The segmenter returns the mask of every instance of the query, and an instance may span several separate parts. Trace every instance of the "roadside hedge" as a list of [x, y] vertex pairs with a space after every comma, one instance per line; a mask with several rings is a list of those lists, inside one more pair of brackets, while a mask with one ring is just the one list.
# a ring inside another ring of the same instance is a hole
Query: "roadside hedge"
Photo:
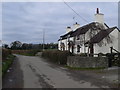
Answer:
[[39, 50], [12, 50], [12, 53], [17, 54], [29, 56], [35, 56], [36, 53], [41, 51]]
[[7, 49], [4, 49], [3, 47], [2, 52], [2, 75], [3, 77], [13, 62], [15, 58], [14, 54], [13, 56], [11, 50]]
[[8, 58], [2, 62], [2, 76], [4, 76], [7, 71], [12, 64], [15, 58], [15, 56], [14, 55], [10, 55], [6, 57]]
[[2, 49], [2, 60], [6, 60], [8, 56], [12, 54], [11, 50], [7, 49]]
[[118, 52], [118, 57], [114, 56], [117, 55], [116, 53], [107, 53], [106, 55], [110, 61], [108, 62], [111, 62], [112, 66], [119, 66], [120, 68], [120, 52], [119, 54]]
[[76, 55], [75, 56], [87, 57], [87, 53], [81, 53]]
[[67, 57], [72, 55], [73, 54], [68, 51], [64, 51], [54, 50], [46, 50], [48, 51], [43, 51], [42, 53], [42, 57], [46, 58], [53, 62], [63, 65], [66, 65], [67, 63]]

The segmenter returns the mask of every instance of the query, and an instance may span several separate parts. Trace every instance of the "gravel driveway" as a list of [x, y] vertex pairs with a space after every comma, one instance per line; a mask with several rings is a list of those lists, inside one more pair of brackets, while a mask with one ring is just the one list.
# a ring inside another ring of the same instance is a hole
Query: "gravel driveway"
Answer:
[[56, 65], [45, 60], [39, 57], [34, 56], [30, 56], [16, 55], [17, 57], [12, 66], [6, 75], [3, 79], [3, 88], [97, 88], [101, 90], [103, 89], [112, 87], [111, 84], [100, 78], [97, 78], [100, 76], [92, 72], [86, 71], [76, 71], [70, 70], [61, 66]]

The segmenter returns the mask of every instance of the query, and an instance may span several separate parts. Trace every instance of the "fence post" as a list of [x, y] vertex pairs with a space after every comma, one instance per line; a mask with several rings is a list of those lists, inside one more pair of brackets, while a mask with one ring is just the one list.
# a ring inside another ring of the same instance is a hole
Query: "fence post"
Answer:
[[112, 54], [113, 47], [110, 47], [110, 51]]

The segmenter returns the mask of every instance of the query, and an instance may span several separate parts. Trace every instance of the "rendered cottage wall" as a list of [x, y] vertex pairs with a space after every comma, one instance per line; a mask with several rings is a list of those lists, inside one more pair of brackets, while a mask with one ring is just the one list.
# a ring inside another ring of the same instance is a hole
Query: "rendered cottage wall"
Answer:
[[94, 44], [94, 53], [102, 53], [107, 54], [105, 53], [110, 53], [110, 47], [112, 47], [117, 50], [118, 50], [118, 46], [120, 48], [118, 44], [118, 39], [119, 41], [118, 37], [118, 33], [120, 33], [117, 29], [116, 29], [112, 31], [109, 36], [110, 36], [110, 38], [112, 42], [111, 43], [107, 43], [105, 39], [105, 37], [100, 43], [101, 43], [102, 42], [103, 42], [102, 46], [98, 45], [99, 44], [98, 42], [98, 44]]

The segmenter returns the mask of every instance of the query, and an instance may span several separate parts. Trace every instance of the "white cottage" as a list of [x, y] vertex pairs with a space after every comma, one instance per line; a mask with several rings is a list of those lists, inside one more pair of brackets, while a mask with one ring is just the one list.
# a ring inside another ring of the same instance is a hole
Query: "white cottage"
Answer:
[[107, 54], [105, 53], [110, 53], [110, 47], [112, 47], [116, 50], [120, 52], [120, 30], [116, 27], [109, 27], [104, 21], [104, 14], [100, 13], [99, 14], [99, 10], [98, 7], [95, 15], [95, 22], [90, 23], [81, 27], [80, 26], [78, 23], [75, 23], [73, 26], [73, 30], [71, 27], [67, 27], [66, 32], [66, 34], [62, 35], [58, 41], [58, 49], [64, 51], [64, 50], [68, 50], [73, 53], [75, 54], [86, 53], [92, 54], [96, 53], [94, 54], [102, 53]]

